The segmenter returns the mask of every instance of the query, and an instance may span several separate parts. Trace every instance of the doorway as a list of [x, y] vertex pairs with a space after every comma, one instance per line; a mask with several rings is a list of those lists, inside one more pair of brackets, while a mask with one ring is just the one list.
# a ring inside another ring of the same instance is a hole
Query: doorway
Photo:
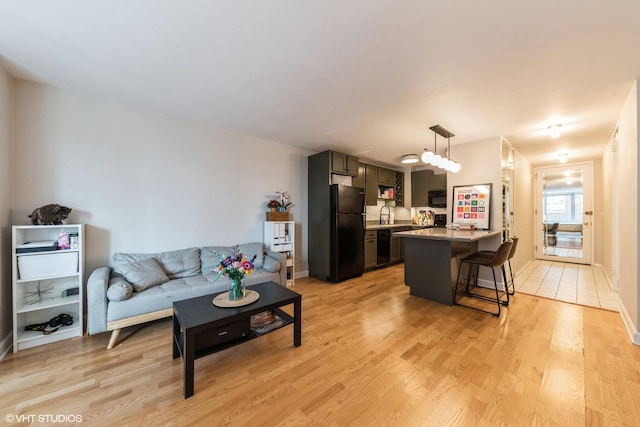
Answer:
[[593, 218], [593, 162], [587, 162], [555, 167], [541, 167], [535, 169], [536, 188], [535, 195], [535, 254], [537, 259], [584, 264], [592, 264]]

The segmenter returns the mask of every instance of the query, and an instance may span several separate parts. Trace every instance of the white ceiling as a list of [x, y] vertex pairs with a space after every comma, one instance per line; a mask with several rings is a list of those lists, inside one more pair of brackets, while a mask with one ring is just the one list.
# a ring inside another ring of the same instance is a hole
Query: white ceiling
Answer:
[[[0, 0], [0, 61], [13, 76], [195, 120], [313, 150], [334, 149], [398, 167], [401, 155], [420, 152], [435, 141], [429, 127], [438, 123], [454, 133], [453, 145], [504, 135], [516, 149], [536, 165], [552, 162], [557, 151], [568, 150], [570, 161], [599, 157], [613, 132], [618, 115], [635, 79], [640, 78], [640, 0], [486, 0], [482, 1], [406, 0], [61, 0], [54, 1]], [[548, 125], [562, 123], [563, 135], [552, 141], [545, 132]]]

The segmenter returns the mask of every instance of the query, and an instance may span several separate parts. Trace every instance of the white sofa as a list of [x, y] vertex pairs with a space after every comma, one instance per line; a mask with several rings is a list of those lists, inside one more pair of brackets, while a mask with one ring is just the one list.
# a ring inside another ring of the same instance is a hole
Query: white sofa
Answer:
[[[113, 257], [113, 266], [100, 267], [93, 271], [87, 282], [87, 303], [88, 331], [89, 335], [113, 331], [107, 347], [110, 350], [115, 344], [122, 328], [162, 318], [172, 316], [172, 302], [228, 290], [229, 280], [225, 275], [216, 281], [217, 274], [214, 269], [219, 265], [219, 259], [215, 254], [233, 255], [233, 247], [208, 246], [200, 248], [191, 248], [167, 252], [143, 254], [117, 253]], [[286, 286], [286, 259], [284, 254], [266, 250], [261, 242], [239, 245], [240, 250], [249, 260], [255, 255], [253, 273], [244, 280], [247, 286], [270, 281]]]

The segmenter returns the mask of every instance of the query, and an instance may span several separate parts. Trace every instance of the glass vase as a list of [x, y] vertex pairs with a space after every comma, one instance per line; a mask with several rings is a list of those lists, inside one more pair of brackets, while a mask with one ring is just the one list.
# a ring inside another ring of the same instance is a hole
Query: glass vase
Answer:
[[235, 278], [231, 280], [229, 292], [229, 301], [237, 301], [243, 299], [245, 295], [245, 287], [242, 278]]

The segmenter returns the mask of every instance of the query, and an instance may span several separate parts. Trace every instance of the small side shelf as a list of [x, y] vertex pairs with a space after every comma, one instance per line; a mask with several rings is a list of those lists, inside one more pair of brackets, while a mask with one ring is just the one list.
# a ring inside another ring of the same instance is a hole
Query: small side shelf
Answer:
[[22, 350], [38, 346], [52, 342], [51, 337], [55, 335], [55, 341], [76, 337], [82, 335], [82, 331], [78, 323], [70, 326], [64, 326], [55, 332], [49, 335], [45, 335], [39, 331], [19, 331], [17, 339], [21, 351]]
[[[61, 225], [28, 225], [12, 227], [12, 290], [13, 324], [13, 352], [74, 337], [82, 336], [84, 331], [84, 280], [84, 224], [63, 224]], [[25, 326], [44, 323], [63, 313], [73, 316], [73, 325], [63, 326], [54, 332], [45, 335], [42, 331], [25, 330]], [[73, 245], [68, 249], [56, 249], [56, 243], [61, 233], [67, 233]], [[34, 245], [36, 250], [29, 252], [17, 252], [26, 247], [33, 249]], [[70, 289], [74, 289], [73, 295], [68, 295]], [[50, 250], [38, 250], [44, 248]]]
[[264, 241], [265, 245], [269, 250], [282, 253], [286, 256], [286, 266], [285, 264], [287, 278], [286, 283], [287, 287], [293, 286], [295, 282], [295, 221], [265, 221], [264, 230]]
[[79, 304], [79, 295], [73, 295], [75, 296], [63, 297], [65, 298], [59, 297], [44, 300], [36, 303], [30, 304], [25, 304], [17, 308], [17, 314], [26, 313], [39, 310], [57, 307], [61, 307], [67, 305], [75, 305]]
[[16, 283], [24, 283], [35, 282], [45, 280], [49, 280], [66, 278], [70, 277], [71, 278], [75, 278], [79, 277], [80, 273], [76, 272], [77, 273], [53, 275], [37, 277], [26, 279], [17, 279]]

